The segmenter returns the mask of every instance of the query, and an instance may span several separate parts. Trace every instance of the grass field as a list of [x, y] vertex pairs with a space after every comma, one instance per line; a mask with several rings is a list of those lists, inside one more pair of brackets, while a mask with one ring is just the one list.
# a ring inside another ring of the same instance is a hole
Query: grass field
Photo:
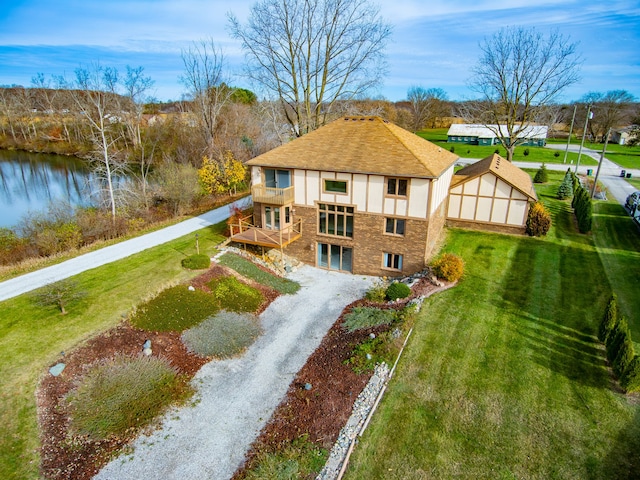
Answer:
[[640, 262], [637, 229], [635, 236], [620, 208], [611, 203], [597, 203], [594, 238], [576, 233], [567, 203], [552, 198], [561, 175], [553, 175], [554, 183], [539, 188], [539, 195], [553, 213], [554, 225], [545, 240], [459, 230], [450, 231], [446, 249], [464, 257], [467, 267], [465, 279], [455, 288], [428, 299], [416, 322], [414, 333], [381, 405], [355, 451], [346, 478], [424, 479], [431, 478], [481, 478], [592, 479], [637, 478], [640, 461], [640, 406], [617, 391], [606, 365], [604, 353], [594, 334], [613, 286], [623, 300], [625, 313], [633, 319], [633, 336], [640, 339], [637, 281]]
[[[494, 153], [497, 147], [501, 156], [506, 157], [506, 153], [502, 147], [496, 145], [492, 146], [476, 146], [447, 142], [447, 129], [424, 129], [416, 134], [447, 149], [454, 147], [454, 153], [463, 158], [483, 158]], [[626, 169], [640, 169], [640, 146], [617, 145], [608, 143], [606, 157], [613, 162]], [[514, 156], [514, 161], [520, 161], [554, 163], [564, 163], [564, 151], [559, 151], [537, 147], [517, 147]], [[601, 153], [604, 145], [600, 143], [585, 142], [584, 147]], [[596, 160], [583, 154], [580, 159], [581, 165], [598, 165]], [[576, 163], [578, 157], [578, 153], [568, 152], [566, 164]], [[547, 144], [566, 145], [566, 140], [548, 139]], [[580, 145], [580, 138], [572, 140], [572, 145]], [[528, 148], [529, 156], [524, 156], [524, 150]], [[559, 155], [555, 156], [556, 151]]]
[[[68, 308], [69, 313], [62, 317], [55, 308], [36, 307], [27, 294], [2, 302], [0, 310], [0, 417], [0, 479], [29, 479], [38, 478], [39, 459], [38, 454], [39, 443], [36, 415], [35, 390], [39, 377], [45, 374], [47, 366], [58, 359], [61, 351], [68, 351], [86, 338], [115, 326], [133, 306], [149, 295], [158, 291], [165, 286], [198, 275], [198, 271], [189, 271], [182, 268], [180, 262], [186, 256], [195, 253], [194, 235], [190, 234], [174, 241], [142, 252], [122, 260], [77, 275], [74, 279], [88, 295], [78, 303]], [[198, 231], [201, 253], [213, 254], [217, 244], [224, 239], [220, 234], [225, 225], [221, 224]]]

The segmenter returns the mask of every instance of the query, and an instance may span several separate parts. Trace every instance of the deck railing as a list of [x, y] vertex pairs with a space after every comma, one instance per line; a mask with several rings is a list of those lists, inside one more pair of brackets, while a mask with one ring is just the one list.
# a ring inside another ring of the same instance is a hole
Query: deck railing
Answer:
[[279, 230], [272, 230], [256, 227], [247, 220], [252, 217], [245, 217], [240, 219], [237, 223], [230, 225], [231, 239], [242, 243], [249, 243], [261, 245], [285, 246], [297, 239], [302, 235], [302, 221], [298, 220], [291, 224]]
[[275, 188], [267, 187], [263, 184], [252, 185], [252, 194], [253, 202], [260, 203], [264, 203], [276, 205], [283, 205], [294, 202], [294, 188], [293, 186], [285, 188]]

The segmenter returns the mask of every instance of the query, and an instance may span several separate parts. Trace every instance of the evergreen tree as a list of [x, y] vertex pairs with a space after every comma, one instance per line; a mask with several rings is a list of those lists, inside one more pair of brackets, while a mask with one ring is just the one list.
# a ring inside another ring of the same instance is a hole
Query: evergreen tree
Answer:
[[608, 303], [601, 323], [598, 334], [598, 338], [604, 343], [606, 343], [608, 338], [614, 327], [617, 320], [617, 295], [613, 294], [610, 299]]
[[534, 178], [534, 183], [546, 183], [548, 180], [548, 172], [547, 172], [545, 164], [543, 163], [537, 172]]
[[560, 185], [557, 192], [557, 199], [563, 200], [569, 198], [573, 196], [573, 183], [571, 174], [570, 169], [568, 169], [561, 184]]

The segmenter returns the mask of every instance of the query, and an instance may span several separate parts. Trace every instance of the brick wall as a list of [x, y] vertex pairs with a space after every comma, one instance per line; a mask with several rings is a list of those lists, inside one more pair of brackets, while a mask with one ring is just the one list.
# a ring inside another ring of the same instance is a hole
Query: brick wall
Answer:
[[[384, 234], [386, 216], [356, 213], [354, 217], [354, 234], [353, 238], [326, 235], [319, 234], [317, 224], [317, 210], [313, 208], [296, 206], [294, 220], [302, 219], [302, 238], [286, 247], [286, 253], [310, 265], [317, 265], [316, 248], [318, 242], [349, 247], [353, 248], [353, 273], [381, 276], [393, 276], [415, 272], [424, 268], [424, 256], [427, 232], [429, 222], [412, 219], [406, 219], [405, 236], [394, 236]], [[383, 268], [383, 256], [384, 252], [403, 255], [403, 272]]]

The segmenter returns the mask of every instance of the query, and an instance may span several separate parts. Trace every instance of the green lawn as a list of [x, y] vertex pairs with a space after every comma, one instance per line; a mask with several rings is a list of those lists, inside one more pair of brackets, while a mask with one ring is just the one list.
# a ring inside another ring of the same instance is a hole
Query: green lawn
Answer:
[[[497, 145], [491, 146], [478, 146], [447, 142], [447, 129], [428, 129], [417, 132], [418, 135], [449, 150], [453, 147], [455, 154], [462, 158], [477, 158], [481, 159], [493, 154], [497, 148], [500, 155], [506, 158], [506, 153], [503, 147]], [[559, 164], [563, 163], [564, 157], [564, 151], [559, 151], [548, 149], [541, 147], [528, 147], [523, 146], [515, 148], [514, 161], [530, 162], [535, 163], [554, 163]], [[581, 165], [597, 165], [597, 160], [582, 154], [580, 161]], [[569, 152], [567, 158], [567, 166], [576, 162], [578, 157], [577, 153]], [[529, 150], [529, 155], [524, 154], [525, 150]], [[554, 155], [558, 152], [558, 156]]]
[[414, 333], [378, 411], [353, 454], [346, 478], [424, 479], [429, 478], [533, 478], [582, 479], [635, 478], [640, 460], [640, 406], [617, 391], [606, 368], [604, 351], [594, 335], [613, 285], [633, 326], [634, 337], [640, 338], [637, 297], [638, 239], [624, 223], [624, 215], [610, 203], [597, 204], [594, 224], [599, 231], [592, 237], [576, 233], [568, 204], [553, 199], [561, 175], [552, 175], [553, 183], [538, 188], [539, 195], [552, 212], [554, 224], [547, 238], [537, 239], [458, 230], [450, 231], [446, 249], [464, 257], [467, 267], [465, 279], [455, 288], [428, 299], [417, 320]]
[[637, 189], [640, 190], [640, 179], [638, 178], [632, 178], [626, 180]]
[[[0, 479], [27, 479], [38, 478], [39, 459], [38, 454], [39, 443], [36, 418], [35, 389], [39, 378], [46, 373], [46, 368], [60, 358], [60, 352], [71, 350], [83, 340], [114, 326], [142, 299], [170, 284], [191, 278], [201, 272], [184, 270], [179, 262], [186, 256], [195, 253], [194, 235], [190, 234], [174, 241], [142, 252], [125, 259], [77, 275], [74, 279], [88, 295], [77, 304], [68, 308], [69, 313], [62, 317], [55, 308], [36, 307], [27, 294], [0, 303], [0, 415]], [[225, 224], [199, 230], [200, 251], [211, 255], [215, 252], [214, 246], [224, 239], [220, 234]]]
[[[640, 169], [640, 146], [633, 146], [621, 145], [609, 143], [607, 146], [607, 151], [605, 155], [608, 159], [619, 165], [623, 168], [634, 169]], [[603, 144], [584, 144], [590, 148], [601, 153], [604, 146]]]

